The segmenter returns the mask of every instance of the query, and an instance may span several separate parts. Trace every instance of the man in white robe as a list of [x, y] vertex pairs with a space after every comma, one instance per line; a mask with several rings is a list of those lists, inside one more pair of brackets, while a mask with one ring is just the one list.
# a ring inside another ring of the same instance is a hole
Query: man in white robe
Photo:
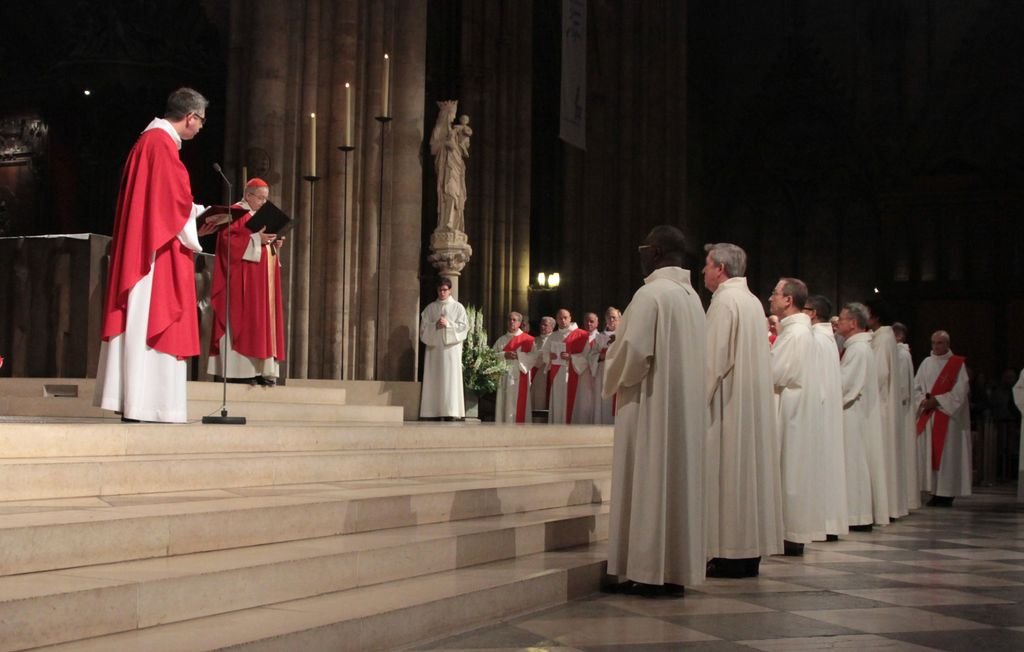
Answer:
[[819, 295], [809, 296], [805, 309], [812, 322], [812, 332], [817, 349], [822, 382], [822, 421], [818, 430], [823, 439], [825, 480], [824, 490], [825, 502], [825, 530], [828, 541], [836, 541], [839, 537], [848, 533], [848, 526], [843, 426], [843, 397], [839, 355], [830, 319], [832, 315], [832, 304], [826, 297]]
[[605, 312], [604, 323], [606, 328], [598, 334], [595, 346], [598, 351], [596, 369], [594, 373], [595, 393], [595, 409], [594, 424], [614, 424], [614, 397], [606, 398], [602, 397], [603, 389], [603, 378], [605, 362], [608, 350], [615, 341], [615, 335], [621, 316], [621, 311], [614, 307], [608, 307]]
[[928, 506], [951, 507], [955, 497], [971, 495], [972, 470], [969, 403], [968, 399], [969, 385], [964, 357], [953, 355], [950, 349], [950, 337], [946, 331], [937, 331], [931, 335], [932, 354], [922, 362], [915, 377], [914, 389], [917, 418], [919, 465], [923, 490], [933, 494]]
[[549, 388], [547, 380], [548, 372], [548, 360], [543, 353], [544, 345], [557, 326], [555, 320], [552, 316], [543, 316], [539, 323], [539, 331], [535, 338], [533, 346], [533, 367], [531, 371], [531, 399], [532, 409], [547, 411], [549, 407]]
[[542, 350], [542, 356], [547, 363], [549, 392], [548, 391], [549, 404], [548, 423], [571, 424], [578, 385], [579, 377], [573, 365], [573, 355], [582, 353], [589, 338], [585, 331], [580, 330], [567, 309], [562, 308], [557, 311], [555, 318], [557, 329], [546, 341]]
[[646, 283], [634, 295], [623, 316], [616, 339], [605, 362], [604, 396], [617, 395], [609, 537], [608, 573], [626, 581], [616, 589], [654, 596], [681, 596], [684, 585], [704, 582], [706, 561], [705, 552], [702, 450], [706, 421], [703, 375], [705, 318], [700, 299], [690, 283], [689, 271], [682, 268], [685, 244], [682, 232], [674, 226], [658, 226], [652, 230], [639, 250]]
[[[1019, 466], [1017, 496], [1019, 501], [1024, 499], [1024, 419], [1022, 419], [1020, 436], [1018, 466]], [[1019, 410], [1024, 414], [1024, 369], [1022, 370], [1019, 377], [1012, 390], [1014, 402]]]
[[705, 287], [713, 293], [707, 315], [705, 387], [709, 418], [704, 448], [705, 474], [707, 554], [710, 558], [707, 569], [708, 577], [751, 577], [758, 576], [760, 557], [783, 553], [783, 519], [779, 458], [780, 450], [775, 424], [775, 412], [769, 344], [765, 336], [763, 304], [749, 291], [745, 277], [746, 255], [742, 248], [728, 242], [704, 246], [707, 252], [703, 274]]
[[807, 298], [806, 284], [796, 278], [781, 278], [775, 287], [770, 299], [771, 313], [779, 318], [779, 332], [771, 350], [772, 375], [777, 407], [776, 422], [781, 449], [781, 473], [784, 526], [784, 551], [786, 555], [802, 556], [804, 544], [825, 539], [824, 467], [822, 461], [825, 448], [819, 428], [822, 418], [822, 402], [820, 368], [809, 317], [802, 312]]
[[420, 319], [420, 339], [426, 346], [420, 410], [420, 418], [428, 419], [459, 420], [465, 418], [462, 370], [462, 349], [469, 330], [468, 318], [464, 307], [451, 296], [451, 280], [442, 277], [437, 286], [437, 300], [428, 305], [422, 312]]
[[846, 339], [840, 367], [843, 390], [843, 419], [847, 488], [848, 518], [851, 530], [871, 531], [872, 524], [889, 525], [888, 500], [875, 355], [871, 347], [872, 332], [868, 331], [868, 310], [862, 303], [848, 303], [842, 309], [838, 323], [838, 332]]
[[510, 312], [507, 319], [508, 331], [495, 342], [492, 348], [503, 357], [507, 366], [497, 386], [495, 420], [499, 423], [523, 423], [531, 421], [532, 417], [530, 382], [530, 376], [534, 358], [532, 350], [535, 338], [522, 331], [523, 315], [518, 312]]
[[573, 404], [573, 412], [571, 422], [575, 424], [593, 424], [598, 400], [596, 393], [595, 373], [598, 365], [600, 350], [597, 339], [599, 321], [597, 315], [592, 312], [584, 313], [583, 328], [587, 335], [587, 341], [585, 347], [581, 353], [571, 354], [571, 364], [578, 377], [577, 382], [576, 398]]
[[896, 371], [898, 362], [897, 343], [892, 329], [889, 325], [885, 307], [879, 300], [866, 303], [869, 310], [869, 327], [873, 330], [872, 347], [875, 353], [879, 385], [880, 409], [883, 426], [883, 436], [890, 517], [898, 518], [909, 514], [906, 486], [902, 429], [902, 421]]
[[902, 423], [904, 477], [906, 484], [908, 510], [921, 508], [921, 490], [919, 478], [917, 454], [917, 442], [915, 422], [915, 407], [913, 401], [914, 366], [909, 345], [906, 340], [907, 336], [907, 327], [899, 322], [894, 322], [892, 326], [897, 342], [897, 363], [896, 376], [899, 401], [899, 413]]

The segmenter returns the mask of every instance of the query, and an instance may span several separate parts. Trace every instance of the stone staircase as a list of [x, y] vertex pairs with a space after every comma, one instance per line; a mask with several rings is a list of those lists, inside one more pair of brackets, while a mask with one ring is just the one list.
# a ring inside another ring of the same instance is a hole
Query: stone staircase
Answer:
[[[263, 389], [229, 385], [241, 413], [247, 398], [265, 404], [267, 419], [253, 417], [247, 426], [125, 424], [103, 417], [75, 416], [68, 404], [59, 404], [58, 415], [0, 416], [0, 651], [40, 648], [66, 650], [381, 650], [399, 647], [593, 592], [603, 573], [611, 451], [611, 428], [400, 423], [401, 407], [392, 406], [390, 420], [340, 422], [307, 405], [345, 407], [343, 390], [321, 387]], [[87, 399], [39, 398], [33, 400], [70, 401]], [[6, 394], [3, 407], [18, 403]]]

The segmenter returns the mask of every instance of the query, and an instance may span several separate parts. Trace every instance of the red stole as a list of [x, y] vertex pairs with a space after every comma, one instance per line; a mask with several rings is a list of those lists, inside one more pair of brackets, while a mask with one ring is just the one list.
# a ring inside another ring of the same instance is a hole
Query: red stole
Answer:
[[[939, 471], [941, 460], [948, 431], [949, 415], [937, 409], [930, 409], [922, 413], [917, 420], [917, 435], [923, 433], [930, 418], [934, 417], [932, 424], [932, 470]], [[965, 362], [965, 357], [953, 355], [948, 360], [933, 384], [930, 394], [934, 397], [950, 392], [955, 386], [959, 373]]]
[[192, 196], [188, 172], [181, 161], [175, 140], [164, 129], [157, 127], [143, 132], [129, 154], [123, 172], [116, 210], [101, 337], [105, 342], [125, 332], [128, 295], [138, 282], [149, 273], [152, 265], [153, 279], [145, 344], [154, 349], [181, 359], [199, 354], [199, 340], [193, 252], [176, 237], [191, 216]]
[[[532, 373], [526, 373], [520, 372], [519, 379], [515, 422], [520, 423], [524, 423], [526, 418], [526, 406], [529, 395]], [[524, 332], [510, 339], [503, 349], [504, 352], [519, 351], [526, 353], [532, 352], [534, 337]]]
[[[566, 408], [565, 423], [569, 425], [572, 421], [572, 417], [578, 384], [579, 376], [574, 367], [571, 360], [567, 360], [568, 382], [566, 401]], [[568, 334], [564, 340], [566, 353], [571, 354], [582, 354], [588, 346], [589, 342], [590, 333], [584, 329], [578, 328]]]

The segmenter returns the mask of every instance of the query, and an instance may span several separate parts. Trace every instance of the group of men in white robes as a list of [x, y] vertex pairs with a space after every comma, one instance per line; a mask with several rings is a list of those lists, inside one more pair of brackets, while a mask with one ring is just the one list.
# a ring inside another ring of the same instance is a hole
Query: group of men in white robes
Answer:
[[572, 319], [571, 313], [566, 309], [559, 309], [555, 318], [543, 317], [540, 323], [540, 334], [535, 338], [522, 331], [523, 317], [519, 312], [510, 313], [508, 318], [509, 330], [494, 343], [493, 348], [506, 359], [506, 369], [500, 382], [497, 397], [496, 422], [531, 422], [533, 409], [548, 409], [548, 423], [563, 424], [613, 424], [614, 398], [602, 398], [604, 361], [610, 346], [615, 342], [615, 332], [621, 313], [612, 306], [605, 313], [605, 330], [598, 331], [598, 316], [594, 313], [585, 313], [581, 329]]

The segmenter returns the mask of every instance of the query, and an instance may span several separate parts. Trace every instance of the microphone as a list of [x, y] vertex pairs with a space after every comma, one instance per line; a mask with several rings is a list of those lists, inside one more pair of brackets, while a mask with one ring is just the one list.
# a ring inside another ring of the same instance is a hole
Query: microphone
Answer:
[[230, 182], [224, 173], [220, 164], [215, 162], [213, 164], [213, 168], [222, 178], [227, 186], [230, 188], [231, 185]]

